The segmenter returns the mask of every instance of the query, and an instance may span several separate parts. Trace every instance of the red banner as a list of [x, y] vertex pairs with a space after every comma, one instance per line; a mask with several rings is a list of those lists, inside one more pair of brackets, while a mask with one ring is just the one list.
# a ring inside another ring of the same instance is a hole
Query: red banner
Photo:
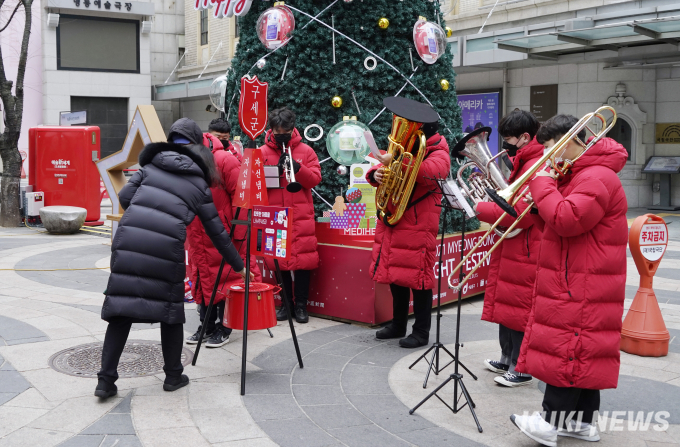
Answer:
[[261, 149], [245, 149], [237, 183], [236, 193], [234, 199], [233, 206], [250, 209], [257, 205], [268, 206], [268, 200], [264, 172], [264, 164]]
[[268, 112], [267, 98], [268, 88], [268, 84], [258, 80], [257, 75], [252, 78], [243, 77], [241, 80], [241, 93], [239, 107], [239, 121], [241, 129], [253, 140], [265, 130], [267, 124]]

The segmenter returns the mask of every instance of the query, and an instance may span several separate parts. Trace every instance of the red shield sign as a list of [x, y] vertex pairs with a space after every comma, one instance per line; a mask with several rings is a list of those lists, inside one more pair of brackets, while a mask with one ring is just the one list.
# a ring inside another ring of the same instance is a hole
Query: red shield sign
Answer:
[[241, 80], [241, 92], [239, 108], [239, 121], [241, 129], [253, 140], [266, 129], [268, 113], [267, 100], [268, 84], [258, 80], [257, 75], [252, 78], [243, 77]]

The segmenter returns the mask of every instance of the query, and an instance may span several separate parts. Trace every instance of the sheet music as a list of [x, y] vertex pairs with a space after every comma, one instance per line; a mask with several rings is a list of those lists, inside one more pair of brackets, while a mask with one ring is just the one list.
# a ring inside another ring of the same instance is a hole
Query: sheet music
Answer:
[[372, 133], [369, 131], [364, 131], [364, 136], [372, 154], [377, 157], [381, 155], [376, 143], [375, 142]]
[[468, 203], [459, 187], [454, 179], [449, 178], [446, 182], [442, 184], [442, 189], [444, 193], [444, 197], [451, 207], [464, 211], [470, 219], [477, 215]]

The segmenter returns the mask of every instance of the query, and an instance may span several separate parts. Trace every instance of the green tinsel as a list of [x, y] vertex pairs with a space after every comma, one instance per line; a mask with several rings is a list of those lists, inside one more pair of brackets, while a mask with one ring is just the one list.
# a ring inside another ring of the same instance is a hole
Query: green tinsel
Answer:
[[[238, 113], [240, 78], [249, 73], [269, 83], [268, 110], [287, 106], [297, 114], [297, 128], [301, 133], [310, 124], [317, 124], [324, 128], [324, 138], [316, 142], [303, 141], [313, 147], [320, 161], [329, 158], [325, 143], [329, 130], [345, 116], [355, 116], [367, 125], [383, 107], [383, 98], [395, 95], [405, 82], [403, 77], [380, 61], [372, 72], [364, 68], [364, 61], [370, 54], [341, 36], [335, 35], [336, 64], [333, 63], [331, 30], [318, 23], [313, 23], [301, 30], [312, 19], [294, 11], [296, 27], [291, 41], [266, 59], [265, 68], [250, 67], [269, 52], [258, 39], [255, 25], [260, 13], [274, 5], [270, 2], [255, 1], [247, 15], [239, 18], [240, 39], [228, 78], [226, 101], [230, 119], [235, 125]], [[408, 77], [412, 74], [409, 47], [413, 54], [413, 63], [418, 69], [410, 80], [430, 101], [441, 117], [440, 133], [452, 147], [461, 136], [461, 118], [455, 90], [455, 76], [450, 48], [434, 65], [425, 64], [418, 55], [413, 42], [413, 28], [420, 15], [436, 22], [435, 11], [440, 6], [427, 0], [378, 0], [345, 2], [340, 0], [320, 16], [320, 20], [330, 25], [333, 14], [336, 29], [357, 41], [386, 60]], [[322, 164], [322, 182], [314, 189], [331, 204], [339, 192], [347, 188], [350, 177], [337, 175], [338, 164], [331, 160]], [[386, 148], [391, 126], [392, 114], [386, 111], [369, 126], [379, 147]], [[331, 0], [294, 0], [286, 3], [314, 16], [331, 4]], [[444, 212], [442, 225], [447, 233], [460, 230], [461, 214], [457, 211]], [[399, 96], [426, 102], [411, 86], [407, 86]], [[315, 196], [315, 207], [317, 218], [329, 207]], [[331, 98], [337, 95], [343, 99], [343, 105], [336, 109], [331, 104]], [[391, 22], [385, 31], [376, 24], [382, 16]], [[440, 79], [448, 79], [451, 87], [446, 92], [440, 88]], [[466, 226], [469, 231], [478, 228], [479, 222], [472, 218]], [[244, 137], [238, 126], [233, 126], [233, 133]], [[361, 112], [357, 111], [352, 94], [353, 90]], [[284, 79], [280, 79], [288, 58]], [[458, 163], [452, 159], [452, 166], [457, 167]], [[263, 135], [257, 143], [263, 144]]]

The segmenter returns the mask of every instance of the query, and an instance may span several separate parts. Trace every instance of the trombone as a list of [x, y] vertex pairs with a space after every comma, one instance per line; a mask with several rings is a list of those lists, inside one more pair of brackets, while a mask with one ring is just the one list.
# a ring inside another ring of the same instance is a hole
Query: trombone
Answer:
[[287, 191], [294, 193], [298, 192], [303, 188], [299, 182], [296, 182], [291, 147], [286, 147], [283, 143], [283, 150], [287, 155], [287, 162], [285, 163], [284, 172], [288, 184], [286, 187]]
[[[491, 198], [504, 212], [485, 234], [452, 271], [448, 279], [449, 286], [456, 292], [460, 291], [463, 286], [515, 228], [520, 221], [530, 212], [532, 206], [527, 206], [525, 210], [518, 216], [514, 208], [528, 191], [530, 181], [539, 170], [549, 166], [556, 171], [558, 176], [564, 176], [583, 154], [604, 137], [615, 125], [617, 118], [616, 110], [609, 106], [602, 106], [595, 111], [584, 116], [551, 148], [528, 170], [508, 187], [498, 191], [488, 188], [487, 192]], [[517, 218], [499, 239], [458, 284], [453, 284], [458, 281], [452, 277], [465, 264], [487, 238], [499, 225], [507, 215]], [[572, 160], [565, 160], [559, 165], [556, 160], [556, 156], [572, 139], [584, 149]], [[584, 143], [578, 136], [584, 129], [590, 132], [594, 137], [589, 143]], [[594, 119], [599, 120], [603, 128], [598, 132], [591, 130], [587, 123]], [[602, 112], [607, 111], [612, 114], [612, 121], [608, 124]]]

